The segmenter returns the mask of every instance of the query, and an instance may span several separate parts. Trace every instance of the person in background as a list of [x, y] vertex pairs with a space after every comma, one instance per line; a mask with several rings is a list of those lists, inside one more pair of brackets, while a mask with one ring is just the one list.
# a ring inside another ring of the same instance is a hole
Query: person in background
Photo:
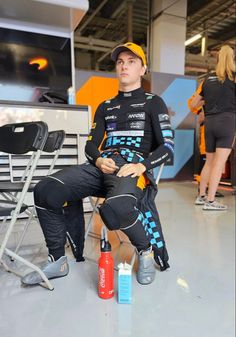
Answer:
[[[191, 102], [194, 96], [193, 94], [189, 100], [188, 99], [188, 104], [190, 111], [197, 115], [197, 121], [199, 125], [198, 130], [198, 145], [200, 157], [199, 163], [197, 176], [195, 178], [198, 183], [198, 195], [200, 192], [200, 176], [201, 172], [206, 160], [206, 155], [205, 134], [205, 120], [204, 107], [202, 106], [197, 107], [199, 108], [191, 109]], [[216, 192], [215, 196], [219, 198], [225, 197], [224, 196], [221, 192], [217, 191]], [[195, 204], [198, 205], [202, 205], [202, 202], [198, 203], [198, 199], [197, 197]], [[206, 193], [207, 194], [208, 192], [208, 188], [207, 186]]]
[[[116, 97], [101, 103], [97, 109], [91, 131], [86, 144], [85, 151], [88, 162], [84, 164], [70, 167], [55, 173], [45, 178], [36, 185], [34, 192], [36, 210], [45, 238], [49, 253], [48, 262], [41, 268], [48, 278], [67, 276], [69, 270], [65, 249], [67, 221], [70, 217], [69, 214], [65, 214], [64, 206], [67, 202], [70, 206], [67, 212], [74, 213], [74, 217], [83, 218], [82, 208], [78, 209], [78, 205], [82, 203], [82, 199], [88, 196], [105, 197], [105, 201], [99, 209], [104, 224], [111, 230], [122, 230], [127, 236], [137, 251], [139, 261], [137, 275], [137, 281], [141, 284], [151, 284], [155, 278], [155, 261], [162, 271], [169, 268], [167, 251], [158, 215], [154, 201], [157, 189], [152, 174], [152, 169], [172, 158], [174, 150], [173, 133], [171, 127], [167, 108], [163, 100], [158, 96], [144, 91], [141, 86], [141, 79], [146, 70], [146, 58], [141, 46], [128, 42], [115, 48], [110, 56], [116, 65], [116, 71], [119, 83], [119, 91]], [[33, 272], [22, 277], [22, 283], [29, 286], [43, 281], [38, 273]]]
[[[200, 192], [194, 204], [203, 204], [203, 210], [226, 210], [227, 206], [215, 201], [215, 195], [225, 164], [231, 152], [234, 143], [235, 133], [236, 100], [235, 95], [235, 88], [236, 84], [234, 50], [228, 46], [223, 46], [219, 52], [217, 65], [215, 72], [208, 74], [205, 80], [201, 83], [190, 104], [191, 109], [196, 109], [200, 106], [204, 105], [205, 117], [205, 131], [206, 153], [206, 161], [201, 173], [200, 184]], [[208, 194], [205, 193], [208, 185]]]

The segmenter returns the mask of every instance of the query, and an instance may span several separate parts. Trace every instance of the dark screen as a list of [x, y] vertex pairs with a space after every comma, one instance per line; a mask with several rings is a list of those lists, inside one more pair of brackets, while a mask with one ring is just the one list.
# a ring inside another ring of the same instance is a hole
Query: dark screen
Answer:
[[[0, 28], [0, 100], [11, 100], [37, 102], [42, 93], [49, 91], [56, 92], [60, 94], [66, 95], [67, 90], [71, 85], [71, 65], [70, 42], [70, 38], [59, 37], [20, 31], [9, 29]], [[30, 65], [30, 60], [39, 57], [47, 60], [48, 64], [46, 68], [39, 70], [39, 64], [35, 63]]]

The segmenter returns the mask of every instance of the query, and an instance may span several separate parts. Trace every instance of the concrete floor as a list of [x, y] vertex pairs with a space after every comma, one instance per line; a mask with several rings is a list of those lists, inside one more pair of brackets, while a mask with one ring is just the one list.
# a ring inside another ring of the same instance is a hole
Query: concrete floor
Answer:
[[[171, 268], [165, 272], [157, 272], [155, 283], [148, 286], [138, 285], [133, 272], [133, 295], [132, 304], [118, 304], [116, 295], [112, 300], [103, 300], [97, 297], [97, 264], [89, 260], [83, 263], [75, 263], [69, 250], [70, 272], [67, 277], [53, 280], [54, 291], [49, 291], [39, 286], [27, 288], [21, 287], [19, 278], [0, 269], [0, 337], [124, 337], [235, 337], [235, 331], [235, 228], [235, 198], [230, 191], [222, 191], [226, 195], [221, 201], [229, 206], [228, 212], [203, 211], [201, 206], [195, 206], [196, 185], [190, 182], [180, 183], [172, 183], [160, 182], [157, 203], [170, 257]], [[41, 233], [38, 225], [31, 225], [20, 254], [35, 263], [43, 262], [47, 254]], [[133, 251], [129, 244], [120, 245], [114, 233], [109, 233], [114, 253], [119, 261], [129, 260]], [[86, 243], [85, 255], [95, 259], [99, 258], [98, 240], [89, 237]], [[15, 265], [24, 273], [25, 267]], [[14, 234], [10, 244], [14, 243]]]

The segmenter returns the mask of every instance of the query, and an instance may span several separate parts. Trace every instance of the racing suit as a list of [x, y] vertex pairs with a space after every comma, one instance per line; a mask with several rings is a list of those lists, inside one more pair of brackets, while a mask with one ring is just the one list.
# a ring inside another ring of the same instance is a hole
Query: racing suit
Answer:
[[[162, 270], [168, 268], [168, 256], [158, 214], [155, 205], [154, 200], [156, 193], [156, 185], [151, 173], [152, 169], [166, 161], [173, 156], [174, 149], [173, 135], [166, 106], [162, 99], [154, 94], [147, 93], [141, 88], [129, 92], [119, 92], [117, 96], [100, 104], [95, 114], [94, 122], [84, 150], [89, 163], [67, 168], [47, 177], [37, 184], [34, 192], [36, 209], [49, 251], [56, 259], [63, 255], [66, 237], [66, 233], [70, 235], [71, 239], [75, 238], [74, 253], [78, 261], [82, 259], [84, 227], [82, 199], [88, 196], [96, 196], [105, 197], [105, 201], [100, 210], [103, 221], [110, 230], [122, 230], [129, 238], [138, 251], [147, 249], [151, 243], [153, 247], [155, 260]], [[147, 169], [143, 176], [134, 178], [129, 177], [119, 177], [115, 174], [104, 174], [94, 165], [99, 156], [112, 158], [119, 168], [128, 163], [142, 163]], [[73, 226], [70, 221], [72, 212], [74, 213]], [[70, 207], [63, 207], [66, 201]]]

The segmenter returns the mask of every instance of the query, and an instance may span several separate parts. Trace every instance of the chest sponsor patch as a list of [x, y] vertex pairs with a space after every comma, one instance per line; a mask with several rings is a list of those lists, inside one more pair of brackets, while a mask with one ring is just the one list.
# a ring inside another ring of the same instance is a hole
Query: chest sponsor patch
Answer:
[[145, 122], [143, 121], [132, 121], [134, 122], [129, 122], [128, 127], [131, 129], [135, 129], [144, 130], [145, 124]]
[[134, 108], [141, 107], [142, 107], [147, 103], [145, 102], [143, 103], [138, 103], [129, 105]]
[[119, 105], [118, 105], [111, 107], [107, 108], [107, 111], [111, 111], [115, 109], [120, 109], [121, 106]]
[[106, 127], [106, 131], [112, 131], [116, 130], [117, 126], [117, 124], [115, 123], [107, 123]]
[[116, 120], [117, 118], [117, 116], [115, 115], [107, 115], [109, 116], [105, 116], [105, 120], [107, 121], [110, 120]]
[[132, 113], [128, 113], [127, 117], [129, 121], [130, 120], [145, 120], [145, 112], [134, 112]]

